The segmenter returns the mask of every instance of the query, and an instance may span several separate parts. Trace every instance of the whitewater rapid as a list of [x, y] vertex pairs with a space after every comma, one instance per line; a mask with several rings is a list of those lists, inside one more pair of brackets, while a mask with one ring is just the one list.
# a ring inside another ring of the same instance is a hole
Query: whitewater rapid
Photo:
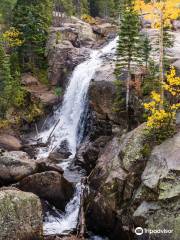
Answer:
[[[59, 213], [57, 209], [54, 208], [55, 216], [49, 212], [46, 213], [44, 224], [44, 232], [46, 235], [57, 234], [66, 234], [70, 231], [76, 228], [78, 217], [79, 208], [80, 202], [80, 195], [83, 187], [80, 182], [80, 180], [84, 173], [71, 169], [71, 164], [76, 153], [77, 148], [80, 143], [82, 139], [83, 133], [83, 127], [82, 116], [85, 111], [87, 100], [87, 95], [90, 82], [93, 78], [97, 70], [102, 66], [103, 62], [103, 58], [109, 54], [114, 55], [115, 53], [117, 38], [116, 38], [100, 50], [92, 50], [89, 59], [88, 59], [77, 66], [74, 70], [71, 77], [70, 77], [68, 86], [66, 90], [62, 104], [54, 113], [52, 118], [48, 123], [49, 128], [41, 133], [40, 132], [39, 138], [41, 138], [44, 143], [48, 142], [48, 146], [43, 148], [39, 148], [38, 158], [48, 157], [51, 152], [59, 148], [61, 143], [65, 140], [68, 144], [68, 148], [72, 155], [67, 159], [63, 163], [59, 164], [65, 171], [65, 176], [70, 182], [73, 176], [76, 181], [72, 183], [74, 183], [76, 187], [75, 193], [73, 197], [67, 205], [64, 213]], [[69, 174], [66, 173], [71, 171], [71, 179], [68, 178]]]

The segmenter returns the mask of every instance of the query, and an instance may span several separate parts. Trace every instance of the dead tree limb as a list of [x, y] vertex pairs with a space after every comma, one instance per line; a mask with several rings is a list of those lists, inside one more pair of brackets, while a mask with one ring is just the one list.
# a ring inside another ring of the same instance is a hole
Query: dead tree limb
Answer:
[[86, 178], [83, 178], [81, 182], [82, 186], [82, 188], [80, 198], [80, 206], [78, 219], [77, 230], [77, 237], [83, 239], [84, 239], [85, 236], [87, 232], [85, 220], [84, 205], [85, 194], [86, 190], [85, 192], [87, 186], [86, 185]]

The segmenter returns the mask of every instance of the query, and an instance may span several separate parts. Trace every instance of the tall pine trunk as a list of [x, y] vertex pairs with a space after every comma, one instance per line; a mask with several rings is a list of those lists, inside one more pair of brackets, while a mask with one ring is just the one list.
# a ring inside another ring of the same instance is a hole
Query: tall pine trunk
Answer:
[[159, 60], [159, 76], [160, 84], [161, 88], [160, 86], [160, 91], [162, 103], [160, 107], [161, 108], [163, 108], [164, 96], [164, 86], [163, 88], [164, 80], [164, 61], [163, 63], [164, 57], [164, 34], [163, 13], [163, 9], [160, 14], [160, 30], [159, 35], [160, 33], [159, 40], [160, 57]]
[[131, 74], [131, 66], [129, 61], [128, 63], [128, 73], [126, 87], [126, 111], [128, 115], [129, 111], [129, 104], [130, 92], [130, 88]]

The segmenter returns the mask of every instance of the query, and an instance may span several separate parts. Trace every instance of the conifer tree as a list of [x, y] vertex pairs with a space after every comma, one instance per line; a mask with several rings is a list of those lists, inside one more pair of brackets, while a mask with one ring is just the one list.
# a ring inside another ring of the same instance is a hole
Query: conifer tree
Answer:
[[33, 71], [33, 68], [46, 68], [45, 53], [45, 48], [48, 35], [48, 30], [51, 23], [53, 2], [52, 0], [18, 0], [14, 10], [13, 23], [14, 27], [20, 31], [22, 35], [23, 44], [19, 48], [19, 58], [20, 62], [23, 67], [23, 71]]
[[117, 55], [116, 72], [117, 78], [120, 79], [120, 74], [121, 76], [122, 69], [126, 69], [128, 75], [126, 83], [126, 110], [128, 115], [129, 108], [130, 88], [131, 77], [132, 63], [135, 62], [139, 62], [142, 58], [141, 44], [140, 23], [139, 17], [133, 6], [133, 2], [129, 0], [129, 1], [125, 2], [124, 9], [122, 16], [120, 27], [118, 44], [117, 49]]
[[61, 13], [65, 13], [70, 16], [71, 15], [75, 14], [75, 7], [73, 3], [75, 3], [71, 0], [54, 0], [55, 9], [56, 11]]
[[152, 50], [149, 38], [148, 38], [147, 34], [143, 35], [142, 36], [142, 58], [144, 65], [145, 63], [146, 70], [148, 70], [148, 64], [151, 50]]

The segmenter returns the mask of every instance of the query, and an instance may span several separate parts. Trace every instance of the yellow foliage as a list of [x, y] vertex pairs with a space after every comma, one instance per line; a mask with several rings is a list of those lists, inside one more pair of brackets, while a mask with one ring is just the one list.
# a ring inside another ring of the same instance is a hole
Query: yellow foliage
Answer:
[[7, 44], [10, 46], [8, 47], [13, 47], [20, 46], [24, 43], [23, 42], [21, 39], [22, 33], [18, 31], [18, 30], [13, 27], [10, 28], [10, 29], [2, 34], [3, 38]]
[[[149, 111], [150, 114], [147, 121], [147, 127], [151, 129], [159, 129], [167, 127], [167, 128], [170, 127], [175, 120], [177, 110], [180, 108], [180, 103], [175, 103], [171, 105], [167, 103], [165, 108], [162, 108], [163, 104], [163, 101], [160, 94], [154, 91], [151, 93], [151, 97], [152, 101], [149, 102], [144, 104], [144, 108]], [[180, 91], [180, 77], [176, 77], [176, 73], [174, 67], [171, 67], [170, 72], [166, 75], [167, 79], [165, 84], [164, 82], [164, 88], [167, 92], [169, 94], [173, 97], [179, 97]]]
[[0, 120], [0, 129], [4, 129], [7, 128], [10, 124], [9, 120]]
[[142, 14], [146, 20], [150, 20], [152, 23], [152, 27], [157, 28], [161, 27], [160, 26], [160, 15], [163, 14], [164, 27], [165, 26], [170, 26], [171, 24], [171, 20], [176, 20], [180, 15], [180, 1], [178, 0], [154, 1], [148, 2], [150, 3], [145, 3], [144, 0], [136, 0], [135, 3], [135, 9]]
[[81, 19], [85, 22], [89, 23], [90, 24], [96, 24], [96, 22], [95, 18], [94, 18], [91, 16], [87, 14], [83, 14], [81, 17]]
[[170, 73], [166, 75], [167, 81], [168, 82], [164, 83], [164, 89], [168, 91], [174, 96], [179, 95], [180, 93], [180, 77], [176, 77], [176, 75], [175, 68], [173, 67], [171, 67]]

